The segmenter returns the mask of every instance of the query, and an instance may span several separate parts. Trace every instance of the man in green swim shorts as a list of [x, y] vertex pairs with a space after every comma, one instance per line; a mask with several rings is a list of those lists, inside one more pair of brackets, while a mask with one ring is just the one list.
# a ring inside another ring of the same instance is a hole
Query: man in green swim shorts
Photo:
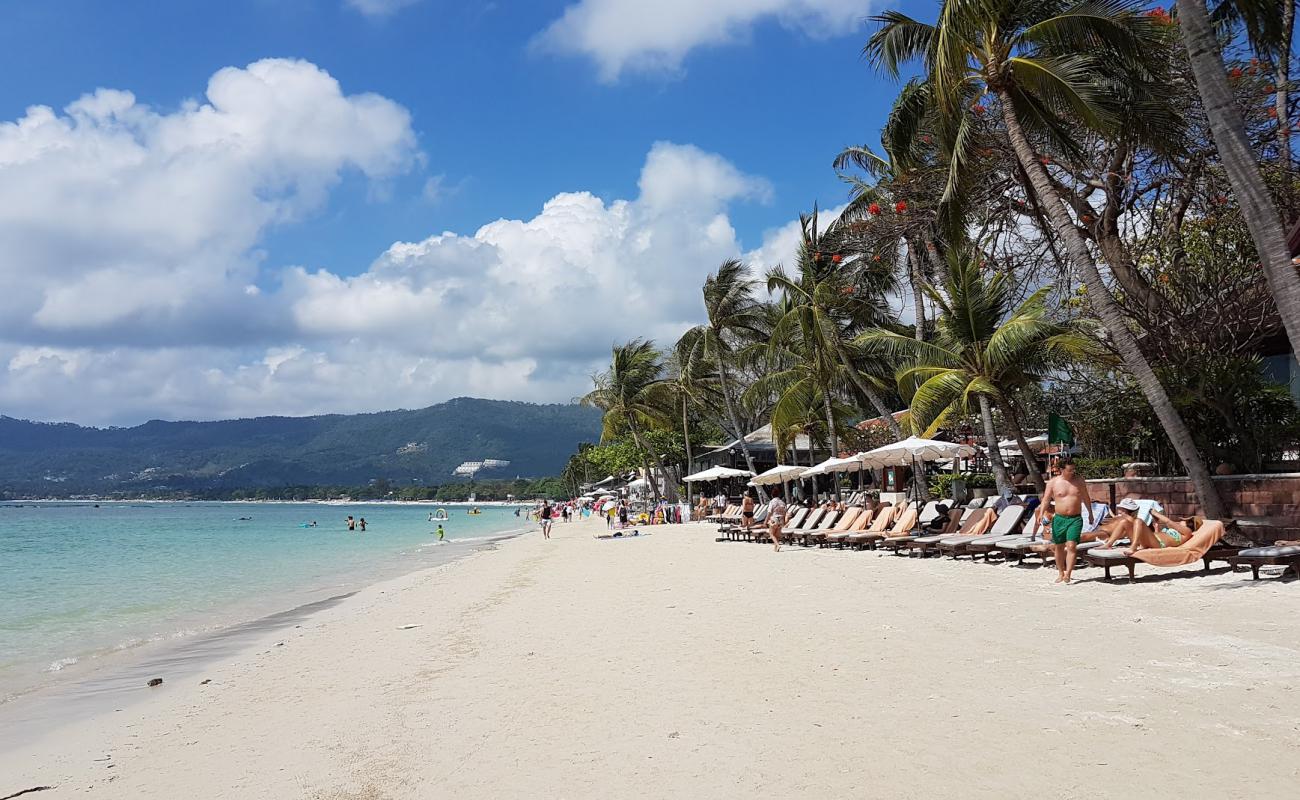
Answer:
[[1050, 515], [1051, 533], [1058, 573], [1056, 583], [1070, 583], [1076, 559], [1077, 546], [1083, 532], [1082, 510], [1085, 504], [1092, 505], [1086, 482], [1076, 474], [1075, 466], [1069, 458], [1059, 461], [1061, 473], [1047, 483], [1039, 510], [1040, 525], [1046, 515]]

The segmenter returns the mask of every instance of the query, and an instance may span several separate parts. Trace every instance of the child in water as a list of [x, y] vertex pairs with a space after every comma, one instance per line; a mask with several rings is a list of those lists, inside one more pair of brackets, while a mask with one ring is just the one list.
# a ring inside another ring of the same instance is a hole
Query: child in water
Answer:
[[436, 532], [438, 541], [443, 541], [445, 534], [444, 527], [440, 524], [438, 527]]

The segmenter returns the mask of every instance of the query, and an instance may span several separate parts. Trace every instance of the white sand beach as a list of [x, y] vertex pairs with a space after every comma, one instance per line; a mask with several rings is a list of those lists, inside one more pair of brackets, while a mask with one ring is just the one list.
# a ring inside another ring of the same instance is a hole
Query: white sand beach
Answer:
[[1248, 573], [1139, 570], [1139, 583], [1102, 583], [1098, 568], [1083, 569], [1075, 586], [1053, 586], [1050, 570], [860, 553], [715, 542], [712, 525], [670, 526], [636, 539], [598, 541], [603, 523], [558, 524], [551, 542], [533, 533], [458, 562], [377, 585], [189, 678], [170, 680], [113, 712], [56, 732], [17, 751], [0, 752], [0, 797], [39, 786], [54, 787], [23, 798], [314, 798], [328, 800], [422, 798], [811, 797], [1255, 797], [1293, 793], [1300, 777], [1300, 582], [1250, 579]]

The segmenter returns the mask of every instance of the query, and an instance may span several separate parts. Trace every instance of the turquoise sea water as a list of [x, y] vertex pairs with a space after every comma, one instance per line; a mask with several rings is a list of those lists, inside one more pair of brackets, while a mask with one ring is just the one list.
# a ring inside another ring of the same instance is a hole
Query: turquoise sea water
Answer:
[[[447, 560], [501, 534], [530, 526], [510, 508], [483, 507], [481, 516], [468, 515], [465, 508], [448, 506], [447, 544], [437, 546], [429, 505], [364, 504], [160, 503], [47, 503], [0, 504], [0, 699], [34, 687], [58, 674], [78, 673], [152, 643], [179, 640], [354, 589], [378, 579]], [[348, 514], [368, 520], [367, 532], [348, 533], [344, 520]]]

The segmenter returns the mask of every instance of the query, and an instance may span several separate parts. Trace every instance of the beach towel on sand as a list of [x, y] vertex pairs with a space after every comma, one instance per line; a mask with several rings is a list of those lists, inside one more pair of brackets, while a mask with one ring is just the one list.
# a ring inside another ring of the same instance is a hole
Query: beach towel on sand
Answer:
[[1167, 548], [1149, 548], [1135, 552], [1134, 557], [1153, 566], [1169, 567], [1192, 564], [1202, 559], [1207, 551], [1222, 538], [1225, 532], [1223, 524], [1218, 521], [1207, 521], [1195, 533], [1179, 546]]

